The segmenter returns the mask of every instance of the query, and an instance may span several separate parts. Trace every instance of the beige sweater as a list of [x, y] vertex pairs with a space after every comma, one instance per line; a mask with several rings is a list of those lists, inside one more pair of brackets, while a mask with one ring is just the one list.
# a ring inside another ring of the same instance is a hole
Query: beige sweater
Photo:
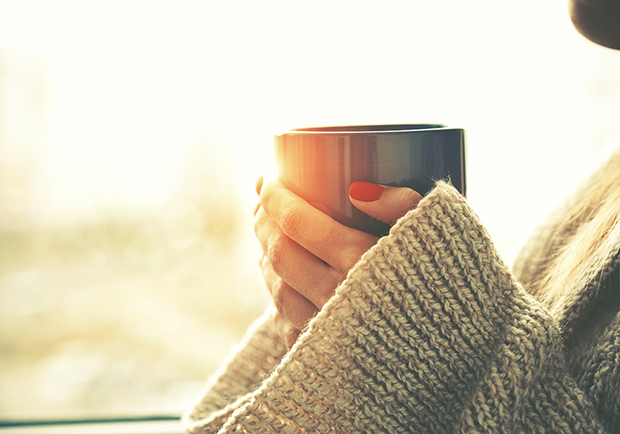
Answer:
[[[484, 227], [467, 203], [451, 186], [439, 184], [358, 262], [289, 353], [275, 333], [268, 312], [254, 324], [242, 342], [207, 385], [202, 397], [184, 418], [188, 431], [199, 433], [485, 433], [558, 433], [620, 432], [620, 317], [617, 310], [617, 287], [589, 292], [611, 296], [605, 303], [613, 312], [587, 338], [587, 345], [572, 345], [576, 353], [567, 355], [558, 322], [523, 289], [497, 253]], [[591, 304], [585, 291], [578, 308]], [[617, 261], [610, 261], [602, 276], [607, 276]]]

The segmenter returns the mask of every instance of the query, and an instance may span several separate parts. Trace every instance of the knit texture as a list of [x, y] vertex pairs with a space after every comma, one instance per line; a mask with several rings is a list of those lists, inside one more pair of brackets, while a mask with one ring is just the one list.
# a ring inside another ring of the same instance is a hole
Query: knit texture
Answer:
[[[554, 319], [522, 289], [499, 256], [482, 224], [464, 199], [451, 186], [441, 183], [392, 228], [391, 232], [363, 256], [289, 352], [285, 354], [267, 314], [252, 328], [242, 345], [213, 378], [197, 405], [183, 418], [189, 431], [196, 433], [530, 433], [576, 433], [607, 432], [614, 416], [601, 418], [590, 394], [580, 388], [566, 366], [561, 334]], [[607, 355], [609, 377], [617, 379], [619, 320], [607, 327], [599, 347], [582, 357], [586, 366], [595, 354]], [[617, 414], [619, 395], [604, 387], [614, 381], [602, 379], [606, 407]]]

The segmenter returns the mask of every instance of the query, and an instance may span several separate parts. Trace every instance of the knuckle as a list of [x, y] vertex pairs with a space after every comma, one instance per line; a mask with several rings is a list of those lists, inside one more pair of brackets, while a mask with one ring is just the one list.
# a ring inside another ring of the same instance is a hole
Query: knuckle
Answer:
[[280, 233], [273, 237], [268, 246], [266, 254], [267, 259], [270, 264], [273, 270], [277, 275], [284, 267], [284, 263], [286, 259], [285, 248], [286, 248], [287, 238], [284, 234]]
[[259, 199], [262, 204], [269, 201], [270, 198], [271, 200], [272, 195], [272, 191], [273, 181], [271, 181], [261, 185], [261, 187], [259, 195]]
[[254, 216], [254, 219], [253, 226], [255, 234], [257, 237], [261, 235], [261, 230], [264, 226], [266, 221], [266, 215], [262, 209], [261, 207]]
[[288, 299], [289, 286], [282, 279], [278, 279], [273, 285], [271, 294], [274, 306], [278, 312], [282, 315], [284, 315], [284, 310], [287, 303]]
[[359, 260], [365, 251], [357, 246], [348, 246], [347, 248], [343, 249], [340, 255], [340, 263], [338, 268], [346, 274]]
[[304, 218], [303, 215], [298, 207], [292, 205], [288, 205], [283, 208], [280, 215], [280, 226], [283, 232], [290, 237], [295, 239], [300, 234]]
[[261, 206], [267, 213], [271, 213], [278, 202], [278, 190], [275, 181], [270, 181], [262, 186], [259, 196], [259, 202]]
[[270, 265], [268, 261], [268, 260], [264, 254], [262, 254], [258, 261], [258, 265], [260, 270], [262, 274], [265, 278], [267, 277], [270, 271]]
[[401, 206], [403, 211], [405, 212], [411, 209], [418, 203], [422, 196], [414, 190], [409, 188], [402, 188], [399, 192], [399, 199], [398, 201]]

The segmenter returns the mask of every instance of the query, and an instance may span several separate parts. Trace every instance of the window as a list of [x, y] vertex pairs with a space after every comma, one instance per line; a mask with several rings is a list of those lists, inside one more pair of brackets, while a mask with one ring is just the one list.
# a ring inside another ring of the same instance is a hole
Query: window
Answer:
[[[16, 421], [176, 418], [190, 405], [209, 376], [269, 301], [256, 265], [259, 251], [252, 233], [253, 184], [258, 175], [274, 173], [271, 157], [271, 134], [284, 127], [343, 124], [437, 122], [464, 127], [468, 132], [468, 196], [508, 261], [521, 238], [573, 187], [587, 160], [618, 132], [615, 121], [620, 110], [620, 54], [591, 45], [574, 31], [562, 6], [552, 3], [441, 2], [395, 1], [370, 3], [318, 1], [310, 5], [272, 0], [265, 2], [32, 1], [0, 2], [0, 418], [7, 426]], [[539, 198], [535, 191], [541, 183], [554, 183], [558, 198]], [[558, 154], [548, 142], [564, 142], [566, 152]]]

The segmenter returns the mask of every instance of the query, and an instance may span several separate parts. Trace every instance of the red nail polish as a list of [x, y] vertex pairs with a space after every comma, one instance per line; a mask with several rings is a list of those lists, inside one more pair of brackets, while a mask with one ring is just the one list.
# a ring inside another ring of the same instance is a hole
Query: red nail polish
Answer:
[[354, 199], [366, 202], [374, 201], [379, 199], [385, 188], [376, 184], [365, 182], [353, 182], [350, 187], [349, 191], [349, 195]]

